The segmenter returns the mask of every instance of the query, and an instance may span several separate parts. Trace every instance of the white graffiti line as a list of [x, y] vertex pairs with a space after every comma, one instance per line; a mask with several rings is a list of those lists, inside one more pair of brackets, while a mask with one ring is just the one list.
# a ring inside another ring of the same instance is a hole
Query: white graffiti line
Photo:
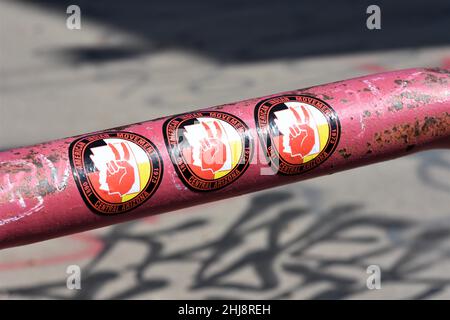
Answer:
[[29, 216], [38, 211], [43, 207], [44, 201], [43, 197], [42, 196], [38, 196], [34, 199], [38, 200], [38, 203], [29, 210], [23, 213], [21, 213], [12, 217], [0, 220], [0, 226], [6, 225], [6, 224], [17, 221], [28, 216]]
[[26, 204], [24, 200], [24, 199], [20, 193], [17, 193], [18, 200], [19, 204], [22, 208], [26, 208]]
[[6, 188], [3, 188], [2, 186], [2, 193], [0, 193], [0, 197], [2, 195], [6, 195], [6, 198], [7, 196], [9, 202], [13, 202], [13, 193], [9, 192], [13, 190], [13, 185], [10, 180], [9, 175], [10, 174], [6, 174], [4, 178], [4, 179], [6, 182]]

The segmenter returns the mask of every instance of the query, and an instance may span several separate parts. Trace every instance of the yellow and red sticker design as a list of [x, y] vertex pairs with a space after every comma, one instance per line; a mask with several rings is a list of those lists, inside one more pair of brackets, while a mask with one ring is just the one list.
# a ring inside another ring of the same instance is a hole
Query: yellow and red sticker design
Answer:
[[146, 138], [137, 134], [126, 132], [105, 132], [97, 134], [86, 136], [74, 141], [69, 148], [69, 153], [73, 174], [78, 188], [84, 200], [90, 209], [97, 213], [110, 215], [125, 212], [133, 209], [145, 202], [156, 190], [161, 180], [163, 164], [158, 151], [154, 145]]
[[248, 128], [244, 122], [231, 114], [213, 111], [203, 111], [176, 116], [166, 121], [163, 127], [164, 138], [173, 164], [182, 182], [190, 189], [196, 191], [210, 191], [220, 189], [228, 185], [240, 177], [248, 167], [252, 150], [252, 142], [248, 132]]
[[302, 95], [285, 95], [264, 100], [258, 103], [255, 109], [255, 119], [258, 132], [263, 148], [272, 168], [280, 175], [296, 175], [315, 167], [327, 159], [335, 149], [340, 135], [340, 126], [338, 118], [334, 110], [325, 102], [313, 97]]

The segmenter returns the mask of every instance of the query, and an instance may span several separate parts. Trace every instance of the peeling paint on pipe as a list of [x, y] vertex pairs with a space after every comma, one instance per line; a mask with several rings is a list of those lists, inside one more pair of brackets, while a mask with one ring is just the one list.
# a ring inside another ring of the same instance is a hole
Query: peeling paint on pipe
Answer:
[[22, 245], [157, 214], [311, 178], [394, 158], [433, 148], [450, 148], [450, 71], [442, 69], [411, 69], [372, 75], [215, 107], [27, 147], [0, 152], [0, 248]]

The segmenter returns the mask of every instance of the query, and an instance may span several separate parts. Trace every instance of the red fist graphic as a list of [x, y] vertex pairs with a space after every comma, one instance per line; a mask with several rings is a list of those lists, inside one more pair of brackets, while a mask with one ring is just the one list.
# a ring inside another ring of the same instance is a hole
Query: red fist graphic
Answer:
[[129, 163], [130, 157], [130, 152], [126, 144], [122, 142], [121, 146], [124, 152], [124, 156], [122, 159], [117, 149], [112, 144], [108, 144], [115, 156], [115, 160], [111, 161], [107, 164], [107, 174], [106, 181], [108, 185], [110, 194], [117, 193], [121, 196], [125, 194], [130, 190], [133, 185], [135, 181], [135, 177], [134, 170], [133, 166]]
[[214, 125], [216, 129], [216, 134], [214, 134], [209, 126], [203, 121], [202, 124], [206, 131], [208, 137], [200, 141], [201, 145], [201, 156], [202, 170], [210, 170], [214, 173], [224, 166], [223, 165], [226, 160], [226, 148], [225, 144], [221, 141], [222, 133], [221, 127], [218, 122], [214, 121]]
[[292, 125], [289, 129], [290, 132], [289, 137], [289, 143], [291, 150], [292, 156], [296, 157], [300, 156], [302, 158], [310, 152], [314, 146], [315, 142], [315, 136], [314, 131], [310, 125], [310, 117], [309, 113], [303, 105], [301, 107], [304, 117], [305, 121], [302, 121], [300, 116], [294, 108], [290, 107], [289, 108], [294, 115], [296, 120], [296, 124]]

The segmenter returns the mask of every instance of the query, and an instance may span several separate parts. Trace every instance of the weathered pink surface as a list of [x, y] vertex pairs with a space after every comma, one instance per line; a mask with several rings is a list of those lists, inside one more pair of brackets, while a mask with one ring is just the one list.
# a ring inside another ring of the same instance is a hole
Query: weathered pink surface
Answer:
[[261, 169], [268, 167], [256, 132], [254, 114], [255, 105], [262, 100], [280, 94], [238, 102], [204, 110], [217, 109], [235, 115], [246, 123], [254, 143], [254, 153], [249, 167], [239, 179], [223, 189], [206, 193], [200, 193], [189, 190], [180, 180], [169, 157], [162, 134], [162, 126], [166, 118], [126, 126], [116, 129], [143, 135], [155, 144], [163, 159], [164, 171], [161, 183], [153, 196], [141, 206], [130, 212], [109, 216], [96, 215], [86, 206], [75, 183], [68, 157], [68, 148], [74, 137], [7, 151], [0, 154], [0, 248], [21, 245], [108, 225], [149, 215], [153, 215], [186, 207], [289, 183], [393, 158], [431, 148], [450, 148], [450, 71], [439, 69], [412, 69], [379, 74], [303, 89], [286, 92], [281, 94], [302, 94], [316, 97], [328, 103], [337, 113], [341, 126], [341, 135], [336, 149], [328, 159], [317, 167], [303, 174], [295, 176], [261, 175]]

